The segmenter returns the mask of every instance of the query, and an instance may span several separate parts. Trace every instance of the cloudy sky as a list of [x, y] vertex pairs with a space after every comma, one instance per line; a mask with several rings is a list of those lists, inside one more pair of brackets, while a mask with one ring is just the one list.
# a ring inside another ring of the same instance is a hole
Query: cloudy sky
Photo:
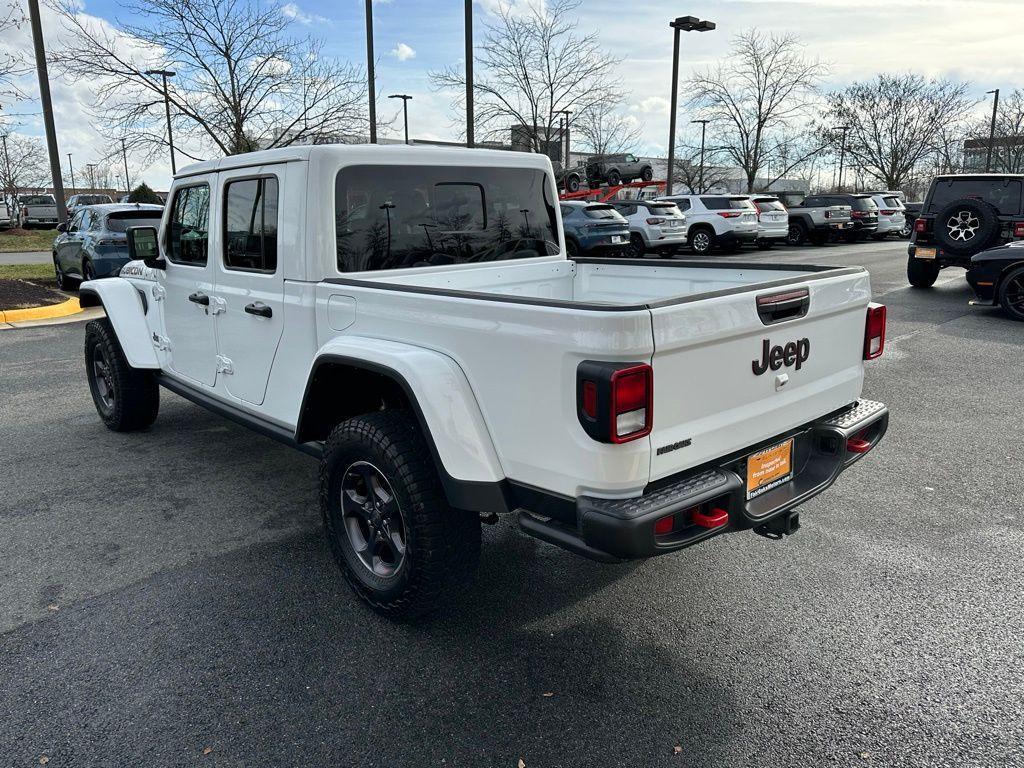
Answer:
[[[581, 31], [596, 31], [609, 54], [622, 60], [619, 73], [629, 96], [622, 110], [643, 125], [643, 154], [662, 154], [666, 145], [672, 40], [668, 20], [686, 12], [717, 22], [716, 32], [684, 34], [680, 76], [725, 56], [733, 33], [755, 26], [768, 31], [796, 33], [806, 44], [807, 53], [832, 64], [826, 87], [835, 87], [884, 72], [914, 71], [930, 76], [940, 75], [971, 82], [973, 95], [981, 99], [985, 91], [998, 87], [1007, 91], [1024, 84], [1024, 36], [1018, 21], [1023, 0], [715, 0], [681, 4], [676, 0], [584, 0], [577, 11]], [[463, 0], [374, 0], [374, 14], [379, 86], [386, 94], [396, 89], [414, 96], [410, 106], [410, 130], [413, 137], [455, 139], [445, 95], [431, 91], [427, 71], [462, 62]], [[296, 34], [323, 37], [327, 54], [365, 64], [363, 0], [294, 0], [282, 5], [282, 12], [294, 21]], [[58, 139], [63, 160], [70, 151], [77, 169], [99, 158], [109, 147], [91, 125], [89, 85], [55, 81], [53, 87]], [[42, 135], [34, 76], [22, 80], [29, 100], [3, 106], [4, 118], [26, 133]], [[81, 0], [83, 11], [114, 26], [132, 19], [119, 0]], [[154, 187], [166, 189], [170, 179], [169, 164], [156, 163], [147, 167], [133, 163], [133, 180], [144, 177]], [[31, 50], [30, 32], [27, 25], [0, 38], [0, 49]], [[499, 0], [475, 1], [476, 39], [482, 38], [490, 10]], [[44, 32], [50, 46], [59, 45], [62, 33], [53, 12], [44, 11]], [[391, 101], [378, 108], [393, 111]]]

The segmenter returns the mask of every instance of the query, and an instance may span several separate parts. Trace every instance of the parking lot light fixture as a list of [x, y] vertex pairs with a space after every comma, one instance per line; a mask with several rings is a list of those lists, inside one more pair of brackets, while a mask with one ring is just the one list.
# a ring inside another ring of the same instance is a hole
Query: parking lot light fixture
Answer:
[[410, 95], [404, 94], [392, 94], [387, 98], [394, 99], [401, 99], [403, 104], [404, 136], [405, 144], [410, 144], [409, 139], [408, 116], [407, 107], [408, 101], [414, 98]]
[[701, 142], [699, 168], [699, 188], [697, 191], [698, 194], [704, 194], [705, 149], [706, 125], [711, 121], [706, 119], [697, 119], [689, 121], [693, 124], [701, 123]]
[[678, 82], [678, 69], [680, 38], [680, 31], [692, 31], [703, 32], [713, 30], [717, 27], [715, 23], [692, 16], [681, 16], [669, 23], [674, 32], [672, 74], [668, 160], [666, 184], [666, 195], [672, 194], [673, 188], [673, 183], [677, 102]]
[[175, 76], [176, 72], [168, 70], [148, 70], [144, 73], [149, 76], [161, 76], [162, 80], [162, 86], [165, 104], [165, 109], [172, 174], [176, 174], [176, 167], [169, 104], [168, 78]]
[[845, 152], [846, 137], [850, 126], [844, 125], [842, 126], [833, 126], [832, 131], [841, 131], [840, 150], [840, 159], [838, 177], [837, 191], [842, 192]]

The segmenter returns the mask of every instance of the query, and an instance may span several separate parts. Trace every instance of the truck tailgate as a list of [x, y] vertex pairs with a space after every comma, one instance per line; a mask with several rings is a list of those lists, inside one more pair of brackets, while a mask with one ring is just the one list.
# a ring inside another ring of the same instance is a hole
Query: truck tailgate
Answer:
[[[861, 392], [863, 375], [862, 360], [866, 307], [870, 300], [869, 278], [864, 270], [843, 270], [841, 274], [792, 282], [783, 286], [753, 286], [748, 290], [722, 291], [720, 295], [651, 307], [654, 345], [654, 410], [650, 477], [652, 481], [742, 450], [856, 401]], [[806, 314], [773, 321], [767, 298], [798, 295], [807, 290]], [[758, 310], [758, 298], [762, 298], [762, 314]]]

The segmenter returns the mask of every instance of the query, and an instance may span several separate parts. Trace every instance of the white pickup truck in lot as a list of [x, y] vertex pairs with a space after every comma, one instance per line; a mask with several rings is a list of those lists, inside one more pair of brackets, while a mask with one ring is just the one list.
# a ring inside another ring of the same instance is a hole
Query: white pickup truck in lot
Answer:
[[797, 530], [797, 506], [822, 491], [883, 438], [889, 415], [884, 405], [861, 399], [865, 361], [883, 353], [885, 308], [871, 303], [868, 274], [861, 268], [616, 259], [567, 259], [551, 165], [542, 154], [399, 146], [319, 146], [279, 149], [200, 163], [178, 172], [160, 228], [131, 229], [132, 260], [118, 277], [82, 283], [81, 304], [103, 306], [107, 316], [86, 326], [85, 356], [88, 381], [100, 418], [114, 431], [145, 429], [157, 419], [160, 386], [233, 420], [320, 458], [320, 501], [329, 544], [350, 585], [373, 608], [390, 615], [428, 612], [470, 579], [480, 555], [480, 524], [513, 512], [523, 532], [586, 557], [606, 562], [670, 553], [729, 531], [753, 530], [775, 538]]

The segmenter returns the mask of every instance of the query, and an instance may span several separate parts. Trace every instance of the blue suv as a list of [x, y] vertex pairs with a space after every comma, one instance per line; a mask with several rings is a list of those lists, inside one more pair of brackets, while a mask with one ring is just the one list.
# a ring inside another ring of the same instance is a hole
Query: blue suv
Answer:
[[618, 255], [627, 249], [630, 243], [629, 223], [612, 205], [599, 203], [572, 201], [562, 201], [560, 204], [567, 251], [569, 258], [574, 258], [585, 255]]

